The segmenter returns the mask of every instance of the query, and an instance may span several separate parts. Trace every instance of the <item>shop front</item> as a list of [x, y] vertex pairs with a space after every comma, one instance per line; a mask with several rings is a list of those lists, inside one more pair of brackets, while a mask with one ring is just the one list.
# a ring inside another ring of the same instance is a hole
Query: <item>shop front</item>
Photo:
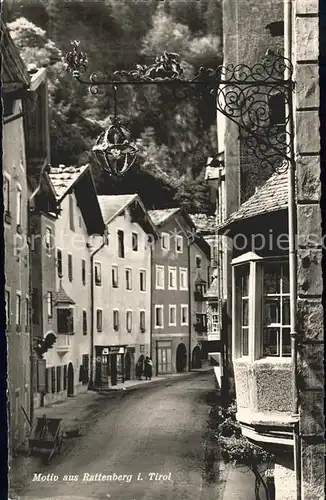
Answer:
[[127, 350], [127, 346], [123, 345], [113, 346], [95, 346], [95, 354], [96, 358], [95, 371], [95, 388], [107, 388], [111, 386], [115, 386], [124, 382], [125, 380], [125, 357]]

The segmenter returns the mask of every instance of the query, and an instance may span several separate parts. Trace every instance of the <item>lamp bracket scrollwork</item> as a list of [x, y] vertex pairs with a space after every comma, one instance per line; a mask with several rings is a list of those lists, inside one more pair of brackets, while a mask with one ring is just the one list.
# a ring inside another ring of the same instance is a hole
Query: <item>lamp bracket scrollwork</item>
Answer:
[[[176, 98], [184, 99], [192, 95], [201, 98], [210, 95], [215, 97], [217, 110], [238, 125], [241, 141], [260, 162], [262, 167], [271, 167], [278, 172], [284, 170], [293, 159], [293, 132], [289, 133], [288, 123], [293, 123], [292, 110], [292, 96], [294, 89], [294, 83], [292, 79], [293, 68], [290, 60], [286, 59], [281, 51], [276, 52], [269, 50], [261, 62], [250, 66], [243, 64], [219, 66], [215, 69], [200, 67], [195, 77], [190, 80], [185, 78], [178, 54], [166, 52], [155, 59], [152, 65], [138, 65], [130, 71], [114, 71], [112, 79], [101, 78], [98, 73], [92, 73], [88, 79], [83, 79], [82, 75], [86, 72], [88, 65], [87, 55], [79, 50], [79, 42], [72, 41], [73, 50], [66, 55], [66, 69], [77, 81], [88, 86], [93, 95], [97, 94], [99, 86], [110, 86], [116, 88], [123, 85], [165, 85], [171, 87]], [[273, 103], [285, 110], [281, 120], [275, 120], [273, 113]], [[122, 135], [125, 146], [129, 131], [111, 129], [111, 133]], [[107, 137], [103, 136], [97, 145], [108, 153], [108, 144]], [[131, 154], [133, 163], [136, 149], [133, 144]], [[123, 167], [121, 173], [127, 169]]]

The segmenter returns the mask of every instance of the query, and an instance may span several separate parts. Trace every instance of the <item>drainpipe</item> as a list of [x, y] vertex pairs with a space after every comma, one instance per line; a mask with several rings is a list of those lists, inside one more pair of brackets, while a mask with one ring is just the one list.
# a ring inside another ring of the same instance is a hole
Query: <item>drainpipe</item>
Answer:
[[191, 257], [190, 259], [191, 245], [194, 243], [188, 239], [188, 305], [189, 303], [188, 312], [188, 330], [189, 334], [188, 343], [188, 371], [191, 371], [191, 345], [192, 319], [192, 307], [191, 309], [192, 301], [192, 291], [191, 270]]
[[[296, 234], [297, 234], [295, 178], [296, 164], [295, 162], [293, 141], [294, 137], [293, 113], [292, 90], [289, 93], [289, 99], [285, 104], [285, 115], [290, 117], [286, 124], [286, 135], [288, 138], [291, 154], [291, 159], [288, 166], [288, 220], [289, 242], [289, 270], [290, 292], [290, 310], [291, 344], [292, 376], [292, 414], [296, 421], [293, 426], [294, 448], [294, 461], [296, 477], [296, 496], [297, 500], [301, 500], [301, 445], [300, 441], [298, 420], [299, 414], [299, 403], [297, 378], [298, 374], [297, 349], [297, 271], [296, 248]], [[288, 60], [292, 61], [292, 0], [284, 0], [284, 55]], [[285, 66], [284, 79], [288, 81], [291, 77], [291, 70]]]
[[90, 388], [94, 387], [94, 328], [94, 271], [94, 258], [99, 251], [106, 245], [108, 244], [108, 235], [107, 228], [105, 228], [103, 237], [103, 241], [101, 245], [91, 254], [90, 259], [90, 265], [91, 269], [90, 273], [91, 279], [91, 331], [90, 340], [91, 344], [90, 349], [91, 354], [90, 361], [90, 381], [89, 386]]

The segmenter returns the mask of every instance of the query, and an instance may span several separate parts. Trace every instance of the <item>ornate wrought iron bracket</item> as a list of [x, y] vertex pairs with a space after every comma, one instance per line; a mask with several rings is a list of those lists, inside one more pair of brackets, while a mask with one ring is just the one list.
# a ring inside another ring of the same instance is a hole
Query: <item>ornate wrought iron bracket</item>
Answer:
[[[270, 167], [278, 171], [284, 170], [293, 159], [293, 133], [289, 134], [287, 124], [293, 123], [292, 110], [292, 97], [294, 86], [292, 79], [293, 68], [290, 60], [286, 59], [281, 52], [268, 51], [262, 62], [251, 67], [243, 64], [236, 65], [220, 66], [215, 69], [200, 68], [196, 76], [190, 80], [185, 79], [178, 54], [165, 52], [151, 66], [138, 65], [132, 71], [115, 71], [112, 79], [101, 78], [98, 73], [92, 73], [87, 80], [81, 77], [87, 70], [88, 59], [86, 54], [78, 50], [79, 42], [72, 41], [73, 50], [66, 54], [66, 70], [80, 83], [88, 86], [91, 94], [98, 94], [100, 86], [110, 86], [115, 89], [124, 85], [162, 85], [171, 87], [176, 98], [186, 98], [191, 94], [197, 97], [203, 97], [209, 95], [215, 96], [217, 110], [238, 125], [241, 140], [259, 161], [263, 167]], [[122, 171], [127, 171], [126, 164]], [[290, 75], [286, 80], [285, 75]]]

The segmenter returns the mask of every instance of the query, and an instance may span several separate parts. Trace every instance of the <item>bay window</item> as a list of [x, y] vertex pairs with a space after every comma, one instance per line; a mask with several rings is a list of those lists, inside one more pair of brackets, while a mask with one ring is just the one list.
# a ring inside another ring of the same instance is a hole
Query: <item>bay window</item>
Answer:
[[288, 261], [283, 258], [262, 258], [252, 252], [250, 252], [233, 260], [233, 297], [232, 301], [233, 311], [233, 354], [234, 358], [248, 357], [252, 360], [263, 358], [277, 357], [282, 358], [291, 356], [290, 325], [290, 302]]

